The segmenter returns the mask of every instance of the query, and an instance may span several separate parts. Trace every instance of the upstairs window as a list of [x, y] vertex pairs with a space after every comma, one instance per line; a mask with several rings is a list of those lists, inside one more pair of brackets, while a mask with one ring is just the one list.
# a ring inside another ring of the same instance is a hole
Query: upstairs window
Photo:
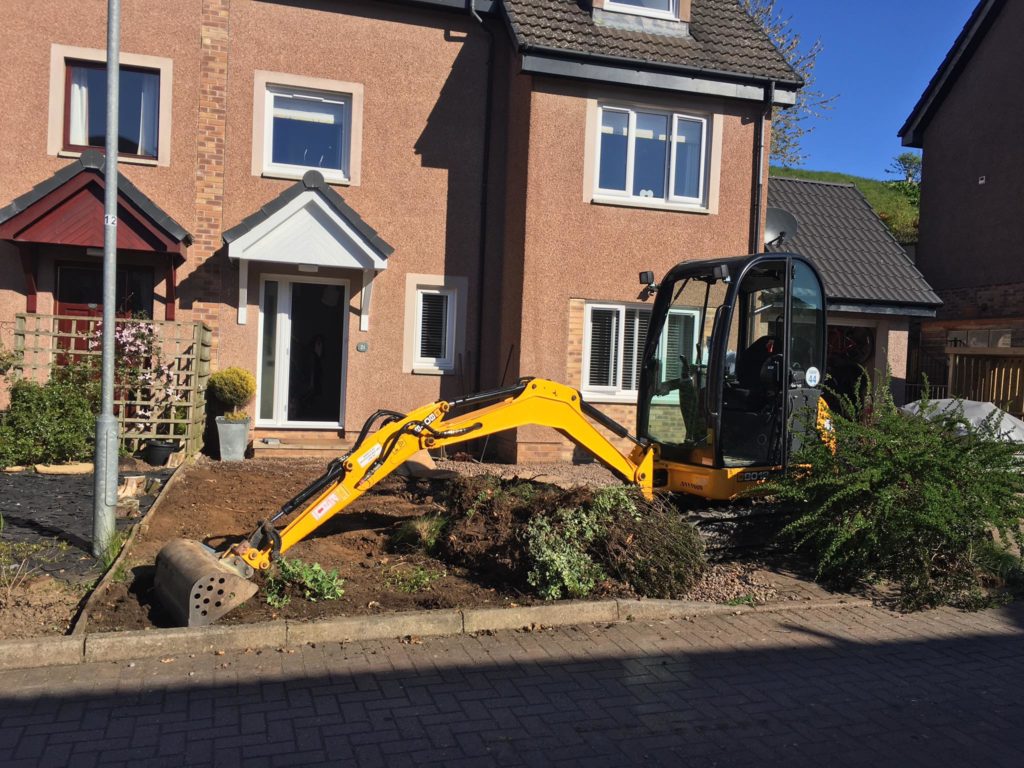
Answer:
[[704, 117], [664, 111], [615, 106], [600, 106], [599, 111], [599, 132], [595, 198], [612, 201], [617, 198], [622, 200], [693, 206], [706, 206], [705, 191], [708, 120]]
[[[106, 122], [106, 96], [107, 76], [105, 63], [78, 61], [67, 61], [66, 68], [63, 150], [82, 151], [90, 147], [105, 148]], [[160, 71], [121, 65], [119, 83], [120, 94], [118, 137], [118, 150], [120, 154], [149, 159], [157, 159], [159, 145]]]
[[677, 0], [605, 0], [604, 10], [670, 19], [674, 20], [679, 18]]
[[266, 88], [266, 118], [264, 171], [270, 175], [290, 171], [300, 173], [308, 169], [319, 169], [328, 181], [348, 181], [350, 177], [350, 157], [352, 118], [352, 99], [350, 94], [307, 90], [283, 86], [271, 85]]

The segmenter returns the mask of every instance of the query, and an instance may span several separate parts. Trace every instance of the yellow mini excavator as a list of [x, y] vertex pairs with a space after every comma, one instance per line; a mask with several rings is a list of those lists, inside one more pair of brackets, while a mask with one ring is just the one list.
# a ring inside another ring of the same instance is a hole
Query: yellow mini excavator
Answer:
[[[636, 435], [584, 401], [577, 388], [537, 378], [523, 378], [514, 386], [424, 405], [408, 413], [380, 410], [368, 418], [350, 452], [330, 462], [323, 474], [266, 520], [248, 538], [216, 551], [197, 541], [173, 540], [157, 556], [155, 586], [158, 599], [180, 625], [209, 625], [257, 592], [253, 577], [421, 450], [439, 448], [530, 424], [554, 428], [649, 497], [655, 492], [680, 492], [714, 500], [729, 500], [787, 466], [790, 453], [810, 427], [800, 415], [818, 404], [824, 375], [826, 318], [822, 282], [812, 263], [789, 253], [765, 253], [747, 257], [680, 263], [655, 287], [652, 273], [642, 273], [640, 281], [657, 294], [651, 310], [626, 311], [618, 307], [590, 307], [594, 344], [603, 337], [621, 345], [615, 355], [590, 355], [583, 366], [588, 391], [637, 389]], [[598, 425], [632, 445], [626, 454], [604, 434]], [[598, 358], [622, 359], [623, 365], [602, 364]]]

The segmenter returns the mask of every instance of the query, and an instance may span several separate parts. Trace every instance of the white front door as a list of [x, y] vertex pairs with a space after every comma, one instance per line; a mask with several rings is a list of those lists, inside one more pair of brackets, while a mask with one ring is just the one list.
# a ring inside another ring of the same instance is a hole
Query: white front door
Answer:
[[258, 359], [257, 426], [320, 428], [337, 429], [343, 427], [347, 330], [348, 284], [345, 280], [323, 278], [267, 275], [261, 279]]

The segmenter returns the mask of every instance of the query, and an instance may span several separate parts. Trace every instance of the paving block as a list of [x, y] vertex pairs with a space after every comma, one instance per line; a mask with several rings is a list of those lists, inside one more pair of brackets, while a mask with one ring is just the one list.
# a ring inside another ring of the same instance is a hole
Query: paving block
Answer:
[[208, 653], [218, 650], [242, 650], [247, 648], [280, 647], [285, 646], [287, 632], [285, 622], [277, 621], [250, 625], [199, 627], [88, 634], [85, 639], [85, 658], [86, 662], [99, 661], [116, 661], [159, 656], [172, 656], [190, 653]]
[[316, 642], [341, 642], [413, 636], [428, 636], [457, 634], [462, 632], [462, 613], [456, 610], [404, 612], [378, 615], [342, 617], [314, 622], [287, 621], [287, 641], [290, 646]]
[[508, 608], [468, 609], [463, 611], [464, 626], [467, 633], [491, 630], [502, 630], [536, 626], [557, 626], [592, 623], [613, 622], [618, 620], [618, 610], [615, 600], [604, 601], [568, 601], [545, 605]]
[[13, 669], [67, 665], [80, 663], [83, 659], [83, 643], [81, 638], [62, 636], [58, 637], [0, 641], [0, 669]]

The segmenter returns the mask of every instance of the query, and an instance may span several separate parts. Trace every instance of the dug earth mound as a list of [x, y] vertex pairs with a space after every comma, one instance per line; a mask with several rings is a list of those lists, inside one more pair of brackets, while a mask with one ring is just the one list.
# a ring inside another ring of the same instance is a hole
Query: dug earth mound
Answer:
[[[220, 621], [226, 625], [280, 619], [309, 619], [434, 608], [493, 607], [539, 603], [546, 599], [639, 596], [762, 602], [776, 598], [775, 575], [746, 563], [707, 564], [699, 535], [667, 502], [648, 503], [623, 485], [569, 487], [484, 474], [475, 465], [472, 474], [447, 481], [390, 477], [285, 554], [298, 574], [319, 563], [323, 575], [336, 576], [342, 593], [332, 599], [310, 599], [309, 590], [272, 588], [268, 604], [267, 577], [260, 576], [261, 592]], [[189, 538], [215, 546], [248, 533], [321, 472], [321, 462], [262, 459], [230, 464], [203, 461], [186, 468], [138, 535], [107, 590], [92, 603], [84, 631], [132, 630], [171, 625], [153, 595], [153, 564], [160, 547], [173, 538]]]

